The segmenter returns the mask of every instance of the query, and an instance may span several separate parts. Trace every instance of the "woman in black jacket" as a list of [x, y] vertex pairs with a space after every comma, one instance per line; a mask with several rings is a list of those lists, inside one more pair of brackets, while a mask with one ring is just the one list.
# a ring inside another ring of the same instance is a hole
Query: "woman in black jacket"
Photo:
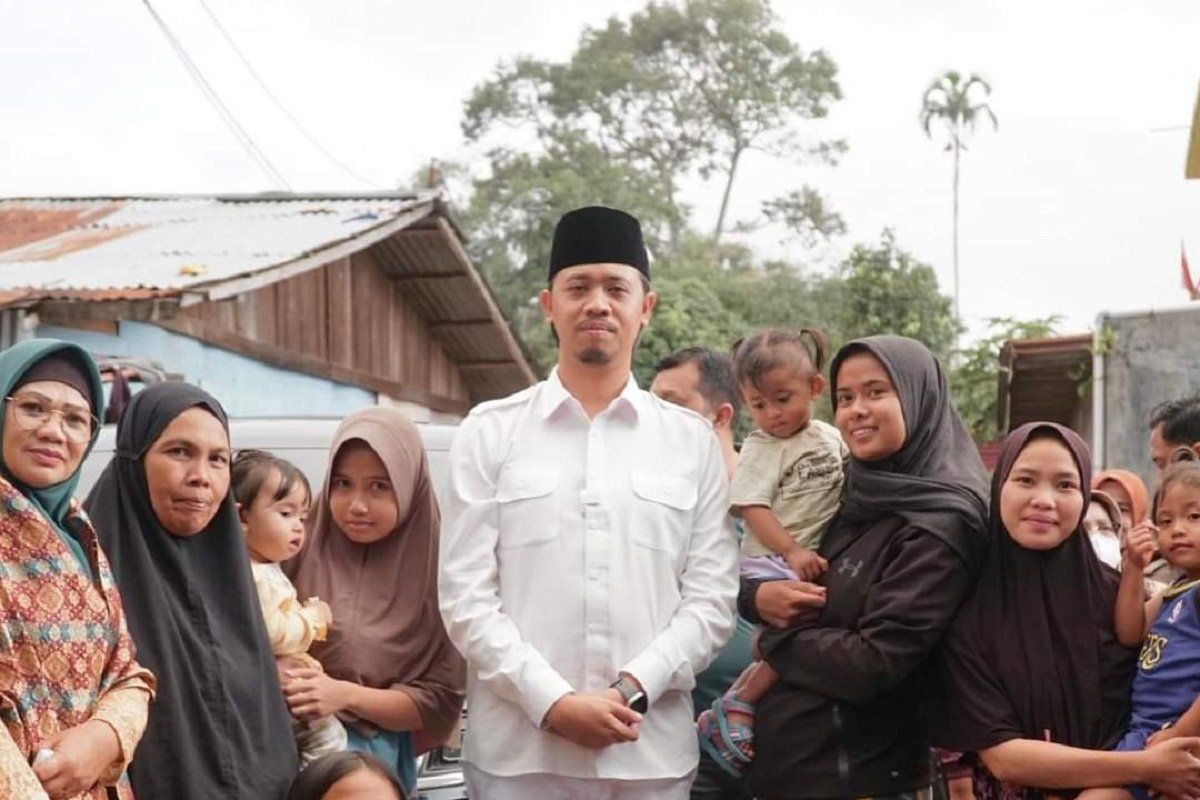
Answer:
[[765, 632], [759, 646], [781, 680], [758, 706], [754, 735], [757, 751], [748, 778], [752, 796], [766, 800], [896, 796], [921, 791], [931, 784], [929, 745], [918, 714], [930, 655], [971, 586], [986, 547], [986, 473], [971, 438], [951, 406], [946, 380], [937, 361], [922, 344], [904, 337], [882, 336], [853, 341], [839, 351], [830, 369], [836, 423], [851, 452], [842, 507], [826, 534], [819, 552], [830, 563], [820, 588], [798, 582], [743, 583], [739, 605], [746, 618], [789, 627]]

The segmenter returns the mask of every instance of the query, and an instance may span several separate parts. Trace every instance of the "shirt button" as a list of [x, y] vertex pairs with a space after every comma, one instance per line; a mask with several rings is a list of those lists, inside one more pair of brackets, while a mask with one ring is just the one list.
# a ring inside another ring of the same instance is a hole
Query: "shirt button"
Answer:
[[589, 578], [594, 581], [598, 581], [601, 576], [601, 569], [592, 569], [589, 573]]

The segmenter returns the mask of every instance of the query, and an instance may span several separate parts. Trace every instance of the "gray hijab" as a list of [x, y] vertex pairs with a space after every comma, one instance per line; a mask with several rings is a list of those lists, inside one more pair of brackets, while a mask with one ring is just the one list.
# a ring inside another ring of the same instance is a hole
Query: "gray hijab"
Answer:
[[839, 519], [854, 523], [868, 523], [885, 516], [898, 515], [909, 525], [926, 531], [942, 540], [962, 559], [972, 573], [976, 572], [986, 551], [988, 478], [975, 444], [952, 405], [945, 375], [933, 354], [921, 342], [905, 337], [886, 335], [856, 339], [841, 348], [831, 363], [831, 396], [836, 399], [838, 370], [845, 359], [858, 353], [870, 353], [884, 365], [899, 396], [907, 433], [903, 447], [891, 457], [872, 463], [851, 458], [847, 467], [845, 496]]

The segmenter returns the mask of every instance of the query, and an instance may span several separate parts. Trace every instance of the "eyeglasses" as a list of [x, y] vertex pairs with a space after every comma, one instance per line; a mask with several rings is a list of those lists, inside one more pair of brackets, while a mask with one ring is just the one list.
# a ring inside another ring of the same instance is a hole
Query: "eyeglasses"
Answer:
[[35, 430], [46, 424], [54, 414], [58, 414], [61, 420], [61, 429], [68, 440], [77, 443], [87, 442], [99, 427], [99, 420], [92, 414], [77, 407], [54, 407], [49, 399], [36, 395], [21, 395], [5, 397], [15, 423], [25, 430]]
[[1086, 533], [1093, 535], [1115, 535], [1118, 531], [1110, 524], [1093, 522], [1085, 520], [1083, 523], [1083, 527]]

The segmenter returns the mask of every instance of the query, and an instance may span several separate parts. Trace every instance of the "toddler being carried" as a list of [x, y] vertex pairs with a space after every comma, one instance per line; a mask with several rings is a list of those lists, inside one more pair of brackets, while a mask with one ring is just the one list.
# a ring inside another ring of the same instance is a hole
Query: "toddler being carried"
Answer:
[[[838, 511], [843, 483], [843, 467], [848, 451], [837, 429], [812, 417], [812, 401], [826, 389], [822, 370], [828, 345], [822, 332], [807, 328], [798, 331], [768, 330], [735, 345], [734, 372], [740, 394], [757, 428], [744, 441], [730, 493], [731, 514], [742, 519], [746, 530], [741, 547], [741, 576], [758, 580], [817, 580], [829, 566], [817, 552], [825, 530]], [[753, 757], [752, 734], [754, 708], [779, 677], [767, 662], [752, 662], [727, 692], [698, 717], [700, 745], [722, 768], [739, 775]]]
[[[278, 564], [299, 552], [305, 537], [304, 521], [311, 503], [311, 490], [303, 473], [290, 462], [260, 450], [240, 450], [231, 467], [231, 491], [236, 499], [240, 523], [251, 560], [251, 567], [272, 652], [280, 663], [321, 669], [320, 663], [306, 652], [314, 641], [323, 641], [331, 620], [329, 606], [314, 597], [301, 603], [294, 588]], [[302, 767], [325, 754], [346, 750], [347, 736], [344, 726], [335, 716], [329, 715], [309, 723], [294, 723], [294, 729]]]

